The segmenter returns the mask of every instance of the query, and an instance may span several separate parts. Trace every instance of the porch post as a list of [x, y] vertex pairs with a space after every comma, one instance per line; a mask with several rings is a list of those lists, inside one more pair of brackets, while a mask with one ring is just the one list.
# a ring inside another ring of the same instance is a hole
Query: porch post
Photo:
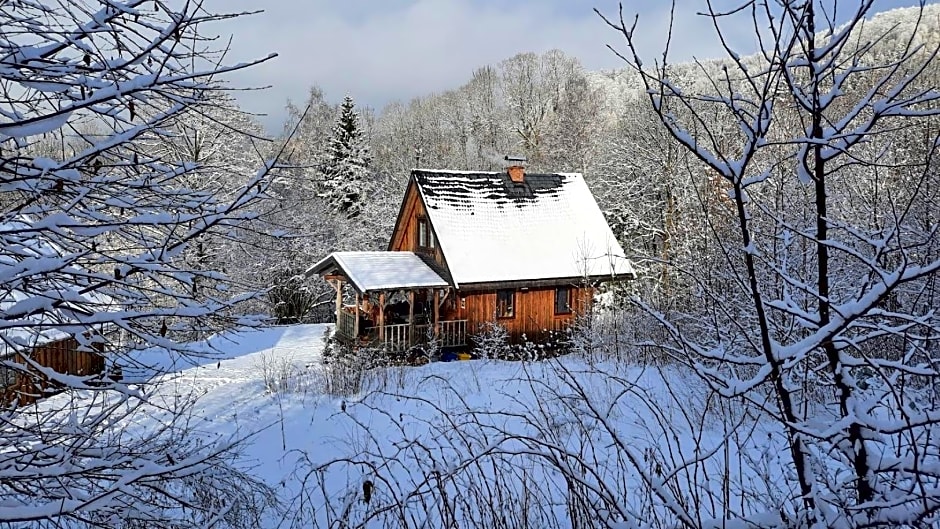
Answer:
[[414, 300], [415, 302], [414, 290], [410, 290], [409, 293], [409, 346], [414, 345]]
[[336, 319], [338, 325], [340, 320], [340, 315], [342, 308], [342, 282], [340, 279], [336, 279], [334, 285], [336, 289], [336, 298], [335, 302], [336, 308]]
[[359, 334], [359, 326], [360, 304], [360, 296], [357, 291], [355, 295], [354, 324], [354, 339], [358, 340]]
[[435, 339], [439, 338], [440, 331], [439, 324], [439, 311], [440, 291], [437, 289], [433, 289], [433, 331]]
[[384, 309], [386, 296], [384, 291], [379, 293], [379, 310], [377, 320], [379, 341], [384, 344], [385, 338], [385, 320]]

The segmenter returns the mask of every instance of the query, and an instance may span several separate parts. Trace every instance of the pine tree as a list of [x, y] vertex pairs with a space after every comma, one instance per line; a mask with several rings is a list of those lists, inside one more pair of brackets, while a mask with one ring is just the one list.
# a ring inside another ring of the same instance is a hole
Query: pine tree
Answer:
[[333, 128], [327, 146], [326, 159], [322, 168], [321, 196], [327, 199], [332, 209], [346, 215], [350, 220], [360, 215], [363, 196], [364, 177], [368, 174], [371, 161], [369, 146], [365, 143], [354, 103], [351, 97], [346, 96], [341, 106], [339, 118]]

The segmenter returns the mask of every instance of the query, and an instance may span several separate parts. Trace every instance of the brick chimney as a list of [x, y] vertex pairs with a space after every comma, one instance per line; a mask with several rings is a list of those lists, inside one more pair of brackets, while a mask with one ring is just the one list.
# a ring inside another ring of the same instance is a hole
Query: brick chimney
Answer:
[[507, 173], [513, 183], [520, 183], [524, 182], [525, 176], [525, 168], [526, 158], [522, 156], [507, 155], [504, 159], [507, 163]]

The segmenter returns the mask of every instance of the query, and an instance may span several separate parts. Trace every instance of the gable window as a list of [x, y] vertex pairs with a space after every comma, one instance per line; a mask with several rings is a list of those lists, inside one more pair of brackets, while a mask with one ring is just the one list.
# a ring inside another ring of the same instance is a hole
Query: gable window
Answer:
[[417, 247], [421, 249], [432, 249], [436, 247], [436, 241], [433, 232], [430, 227], [427, 217], [419, 217], [417, 221]]
[[514, 297], [515, 291], [512, 289], [504, 289], [500, 290], [497, 290], [496, 315], [499, 318], [513, 318], [515, 314], [514, 311]]
[[569, 287], [557, 287], [555, 290], [555, 307], [554, 311], [556, 315], [565, 314], [569, 314], [572, 312], [570, 304], [571, 300], [570, 291]]

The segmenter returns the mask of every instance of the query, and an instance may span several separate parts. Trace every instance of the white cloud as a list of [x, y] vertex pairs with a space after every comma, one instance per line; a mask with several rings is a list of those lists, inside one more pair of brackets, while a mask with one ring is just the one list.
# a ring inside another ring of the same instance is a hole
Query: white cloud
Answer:
[[[591, 11], [595, 5], [606, 14], [617, 17], [617, 0], [374, 0], [270, 0], [263, 13], [215, 26], [214, 31], [235, 36], [231, 61], [239, 61], [276, 52], [280, 57], [232, 77], [234, 84], [251, 86], [272, 85], [267, 91], [242, 93], [239, 98], [247, 110], [270, 114], [265, 121], [269, 129], [277, 130], [282, 120], [284, 105], [288, 98], [302, 102], [310, 85], [319, 85], [331, 100], [338, 101], [348, 93], [360, 103], [380, 108], [392, 100], [403, 100], [456, 87], [468, 80], [473, 70], [525, 51], [541, 52], [556, 48], [580, 59], [588, 69], [617, 68], [623, 65], [605, 45], [609, 44], [623, 50], [623, 39]], [[702, 0], [679, 0], [676, 10], [677, 19], [672, 46], [674, 60], [686, 60], [693, 56], [704, 58], [722, 55], [708, 20], [695, 14], [703, 6]], [[659, 58], [668, 26], [668, 2], [657, 0], [637, 0], [626, 5], [625, 15], [638, 10], [641, 16], [637, 34], [647, 58]], [[748, 36], [752, 28], [745, 24], [727, 24], [733, 42], [746, 52], [755, 47]], [[213, 0], [209, 7], [229, 11], [256, 9], [254, 0]]]

